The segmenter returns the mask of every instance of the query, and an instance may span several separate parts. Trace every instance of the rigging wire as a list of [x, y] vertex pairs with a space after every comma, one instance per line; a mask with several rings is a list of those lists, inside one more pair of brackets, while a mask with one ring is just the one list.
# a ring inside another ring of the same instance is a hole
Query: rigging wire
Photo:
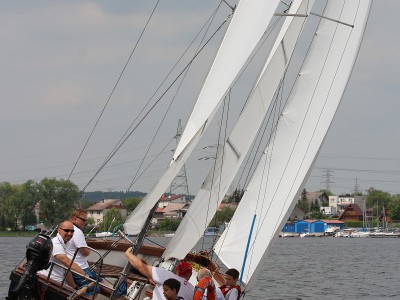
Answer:
[[[270, 35], [279, 22], [280, 17], [270, 26], [267, 29], [264, 34], [264, 39], [254, 52], [250, 59], [248, 60], [243, 68], [240, 73], [232, 84], [233, 87], [254, 59], [256, 55], [264, 44], [266, 40]], [[228, 116], [227, 114], [224, 136], [224, 140], [226, 140], [227, 132], [227, 128]], [[222, 128], [222, 119], [221, 119], [219, 135], [218, 140], [218, 145], [220, 145], [220, 136]], [[210, 192], [207, 211], [207, 219], [208, 217], [210, 201], [211, 201], [211, 189]], [[216, 164], [215, 166], [215, 162], [213, 168], [214, 168], [211, 186], [213, 186], [215, 170]], [[242, 111], [246, 104], [251, 94], [251, 91], [246, 101], [243, 106]], [[215, 245], [216, 241], [216, 237], [215, 236], [211, 248]], [[220, 155], [224, 156], [224, 147], [222, 146], [223, 151]], [[204, 235], [203, 237], [202, 248], [204, 248]], [[221, 181], [218, 187], [219, 192], [221, 187], [220, 188]], [[219, 147], [217, 147], [216, 153], [218, 153]], [[213, 251], [210, 251], [212, 257], [213, 255]], [[225, 99], [224, 101], [224, 110], [225, 108]], [[229, 104], [230, 102], [230, 96], [229, 97]], [[223, 162], [221, 168], [221, 170], [223, 166]], [[253, 87], [252, 91], [255, 88]], [[207, 224], [204, 225], [207, 227]], [[214, 156], [217, 157], [217, 155]], [[215, 220], [216, 222], [216, 217]], [[230, 95], [230, 91], [229, 94]]]
[[[224, 152], [224, 148], [222, 145], [222, 153], [220, 153], [221, 141], [225, 140], [227, 135], [227, 124], [229, 117], [229, 108], [231, 99], [230, 96], [230, 91], [228, 96], [224, 98], [224, 102], [221, 119], [219, 127], [218, 137], [215, 158], [222, 154], [222, 162], [225, 150]], [[209, 197], [207, 202], [207, 206], [205, 222], [207, 221], [209, 214], [210, 210], [210, 206], [212, 194], [212, 188], [209, 190]], [[211, 188], [214, 184], [214, 178], [216, 170], [216, 161], [215, 161], [212, 168], [213, 170], [211, 182]], [[204, 249], [205, 240], [205, 236], [203, 234], [202, 243], [202, 249]], [[216, 236], [214, 236], [212, 245], [211, 246], [211, 250], [215, 244], [216, 240]], [[207, 222], [203, 225], [206, 229], [208, 226]], [[225, 127], [224, 133], [222, 134], [223, 127]], [[225, 126], [222, 125], [225, 118]], [[215, 212], [213, 212], [216, 224]], [[226, 112], [224, 111], [226, 106]], [[222, 163], [220, 167], [222, 169]], [[218, 208], [216, 206], [216, 211]], [[220, 183], [219, 188], [220, 190]], [[220, 174], [221, 177], [221, 171]]]
[[[190, 65], [186, 70], [184, 75], [183, 75], [181, 80], [175, 93], [171, 100], [167, 109], [164, 114], [156, 131], [149, 145], [145, 154], [142, 159], [142, 161], [139, 166], [135, 174], [135, 175], [125, 193], [124, 200], [127, 194], [130, 190], [133, 185], [137, 180], [136, 178], [144, 161], [146, 158], [158, 134], [158, 133], [162, 126], [171, 107], [174, 102], [179, 91], [190, 69]], [[219, 5], [214, 11], [207, 21], [203, 26], [199, 32], [181, 56], [177, 63], [174, 66], [168, 74], [160, 85], [156, 92], [160, 89], [162, 85], [166, 80], [175, 68], [180, 60], [182, 59], [185, 53], [186, 53], [205, 27], [207, 23], [209, 23], [208, 27], [205, 31], [201, 40], [200, 41], [198, 46], [195, 52], [198, 52], [205, 38], [207, 33], [208, 33], [213, 20], [218, 10]], [[154, 93], [150, 100], [154, 97], [155, 93]]]
[[[279, 17], [274, 23], [271, 27], [268, 28], [267, 34], [265, 34], [264, 39], [261, 44], [258, 48], [254, 55], [252, 59], [253, 60], [255, 56], [261, 49], [261, 48], [265, 43], [267, 39], [278, 24], [282, 17]], [[239, 189], [239, 185], [242, 177], [246, 168], [243, 168], [243, 170], [241, 174], [237, 184], [236, 189]], [[254, 87], [249, 94], [247, 99], [243, 106], [242, 110], [243, 110], [252, 93], [256, 91], [253, 91], [255, 87]], [[251, 154], [250, 156], [249, 154], [246, 162], [244, 166], [247, 166], [251, 158]], [[259, 139], [260, 130], [257, 134], [255, 141]], [[252, 150], [250, 150], [250, 153], [252, 153], [255, 146], [255, 143], [253, 143]], [[249, 178], [251, 173], [250, 172], [247, 176], [246, 182]], [[244, 186], [248, 185], [245, 183], [243, 186]], [[268, 124], [269, 120], [269, 118], [267, 122]]]
[[116, 82], [113, 87], [111, 92], [105, 104], [90, 133], [88, 138], [85, 143], [72, 169], [68, 177], [68, 181], [69, 180], [73, 173], [90, 140], [99, 122], [115, 91], [131, 59], [144, 33], [158, 5], [160, 0], [158, 0], [151, 13], [142, 31], [131, 52], [121, 72], [118, 77]]
[[[129, 187], [125, 193], [124, 194], [124, 198], [121, 200], [124, 200], [127, 196], [130, 190], [130, 189], [141, 177], [149, 168], [157, 159], [164, 151], [175, 138], [175, 136], [170, 139], [170, 140], [167, 144], [156, 156], [148, 165], [145, 169], [143, 169], [141, 173], [137, 176], [140, 168], [140, 166], [135, 175], [135, 176], [131, 182]], [[142, 163], [139, 165], [142, 166]], [[145, 160], [141, 161], [144, 162], [144, 161]]]
[[122, 140], [111, 152], [106, 160], [102, 164], [82, 190], [83, 192], [87, 188], [94, 179], [117, 152], [128, 139], [136, 130], [139, 126], [144, 120], [159, 103], [163, 99], [165, 95], [172, 87], [196, 58], [202, 51], [205, 47], [219, 31], [227, 21], [230, 16], [227, 17], [220, 25], [212, 35], [212, 36], [207, 39], [206, 43], [202, 46], [198, 52], [194, 54], [194, 55], [187, 65], [183, 68], [177, 76], [172, 82], [158, 98], [156, 101], [132, 129]]
[[[177, 61], [174, 65], [161, 82], [157, 88], [148, 100], [146, 104], [142, 108], [138, 114], [131, 123], [113, 149], [107, 158], [109, 158], [113, 151], [117, 148], [119, 144], [121, 144], [135, 123], [139, 118], [140, 116], [145, 110], [153, 99], [163, 86], [172, 73], [177, 67], [198, 37], [203, 30], [217, 12], [219, 7], [220, 6], [218, 6], [204, 24], [188, 46], [181, 55]], [[190, 61], [189, 66], [191, 63]]]
[[[264, 39], [254, 52], [250, 59], [247, 62], [236, 79], [232, 84], [232, 86], [236, 84], [239, 79], [247, 69], [252, 61], [253, 61], [256, 55], [264, 44], [266, 40], [270, 35], [279, 22], [280, 17], [265, 31], [264, 35]], [[229, 113], [230, 93], [229, 91], [228, 113], [227, 113], [224, 136], [223, 140], [226, 141], [227, 131], [227, 125]], [[222, 117], [219, 129], [218, 144], [220, 146], [220, 141], [221, 131], [223, 126], [222, 125], [223, 118]], [[208, 219], [208, 215], [210, 207], [211, 196], [211, 189], [210, 191], [208, 204], [207, 211], [207, 215], [206, 220]], [[213, 168], [213, 173], [211, 186], [213, 186], [215, 171], [216, 163], [214, 163]], [[251, 94], [254, 89], [254, 86], [243, 106], [242, 111], [246, 104]], [[217, 240], [215, 236], [211, 247], [212, 249], [215, 244]], [[222, 160], [223, 162], [224, 147], [222, 146], [223, 152], [218, 154], [222, 156]], [[205, 237], [203, 236], [202, 244], [202, 248], [204, 248], [204, 243]], [[220, 191], [221, 187], [221, 182], [219, 182], [218, 191]], [[214, 252], [210, 251], [212, 259]], [[216, 152], [217, 154], [220, 147], [218, 146]], [[222, 170], [223, 164], [222, 163], [220, 167]], [[224, 103], [224, 110], [225, 106], [226, 97]], [[223, 174], [220, 172], [220, 176]], [[206, 228], [208, 224], [205, 224]], [[214, 221], [216, 222], [216, 217]], [[217, 155], [214, 156], [217, 157]]]

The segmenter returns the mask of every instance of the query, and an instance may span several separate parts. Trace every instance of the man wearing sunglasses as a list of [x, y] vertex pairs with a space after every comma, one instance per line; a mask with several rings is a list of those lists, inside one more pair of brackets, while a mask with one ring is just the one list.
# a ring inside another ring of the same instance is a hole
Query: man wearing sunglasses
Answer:
[[[64, 221], [59, 224], [57, 231], [57, 235], [52, 239], [53, 247], [51, 262], [55, 262], [68, 268], [71, 262], [71, 259], [67, 257], [66, 248], [74, 234], [74, 225], [69, 221]], [[50, 278], [58, 282], [62, 282], [64, 278], [66, 270], [54, 264]], [[80, 267], [74, 262], [71, 267], [71, 269], [85, 276], [85, 273], [81, 267]], [[70, 272], [66, 276], [66, 281], [69, 286], [75, 287], [74, 281]], [[50, 270], [50, 269], [40, 271], [39, 273], [43, 275], [48, 276]]]
[[[96, 272], [90, 270], [87, 258], [91, 252], [87, 245], [85, 237], [82, 230], [86, 225], [88, 216], [88, 214], [85, 210], [81, 209], [75, 209], [70, 217], [70, 221], [73, 223], [75, 232], [70, 242], [67, 246], [67, 253], [68, 257], [72, 259], [78, 247], [79, 249], [74, 260], [84, 271], [87, 274], [93, 279], [96, 280], [97, 276]], [[87, 284], [88, 282], [81, 277], [73, 274], [73, 277], [76, 284], [79, 287]], [[86, 294], [90, 295], [94, 293], [98, 293], [100, 290], [100, 286], [93, 286], [88, 289]], [[103, 282], [103, 278], [99, 277], [99, 282]]]

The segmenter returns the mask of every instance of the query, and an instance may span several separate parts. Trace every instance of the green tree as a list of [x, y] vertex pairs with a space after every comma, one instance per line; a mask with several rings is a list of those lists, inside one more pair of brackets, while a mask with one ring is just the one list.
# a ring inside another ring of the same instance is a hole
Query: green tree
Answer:
[[312, 219], [324, 219], [328, 217], [323, 213], [324, 212], [319, 211], [312, 211], [309, 216], [311, 220]]
[[9, 207], [11, 203], [10, 201], [10, 197], [15, 193], [11, 184], [7, 182], [2, 182], [4, 183], [0, 183], [0, 227], [4, 229], [5, 228], [9, 227], [11, 222], [9, 217], [10, 207]]
[[220, 210], [217, 211], [214, 217], [211, 221], [209, 225], [212, 226], [217, 226], [221, 224], [224, 224], [224, 222], [229, 222], [233, 216], [235, 211], [236, 210], [232, 208], [227, 206], [225, 207], [224, 207]]
[[40, 206], [41, 214], [45, 223], [53, 226], [57, 224], [61, 221], [69, 218], [71, 211], [78, 205], [81, 194], [78, 187], [75, 184], [68, 180], [58, 180], [54, 178], [50, 179], [46, 178], [39, 183], [38, 187], [40, 194]]
[[388, 207], [392, 199], [390, 193], [386, 192], [372, 188], [369, 188], [366, 200], [366, 204], [368, 208], [378, 207], [382, 208], [383, 207]]
[[6, 197], [4, 197], [3, 202], [2, 212], [4, 213], [5, 227], [10, 228], [13, 230], [18, 230], [18, 220], [19, 214], [18, 207], [19, 209], [18, 196], [18, 191], [20, 187], [16, 185], [10, 185], [10, 189], [7, 188], [8, 192]]
[[320, 212], [320, 205], [318, 199], [315, 199], [311, 204], [310, 211], [313, 212]]
[[109, 210], [106, 213], [104, 217], [103, 221], [100, 226], [103, 232], [104, 231], [112, 230], [115, 227], [121, 224], [122, 222], [122, 218], [120, 212], [117, 208], [114, 207]]
[[397, 195], [393, 195], [392, 198], [390, 206], [389, 205], [390, 211], [390, 218], [394, 221], [400, 221], [400, 194], [395, 194]]
[[176, 219], [164, 218], [160, 223], [160, 229], [163, 230], [174, 231], [178, 228], [181, 221], [181, 220]]
[[332, 196], [334, 194], [328, 189], [323, 189], [319, 190], [319, 192], [324, 193], [328, 196]]
[[299, 200], [297, 205], [300, 209], [306, 213], [308, 213], [310, 211], [307, 196], [307, 192], [305, 188], [304, 188], [301, 194], [301, 198]]
[[36, 204], [40, 199], [40, 194], [38, 184], [32, 180], [30, 180], [22, 184], [17, 197], [19, 199], [17, 200], [19, 220], [24, 229], [28, 225], [33, 225], [37, 223], [36, 215], [34, 213], [34, 209]]
[[232, 196], [233, 196], [233, 202], [235, 203], [239, 203], [244, 194], [244, 190], [239, 188], [236, 188]]
[[127, 198], [122, 201], [127, 210], [127, 212], [128, 214], [133, 211], [140, 202], [142, 200], [139, 198], [134, 198], [130, 197], [132, 198]]
[[38, 195], [35, 183], [31, 180], [21, 185], [12, 185], [8, 183], [2, 183], [0, 186], [0, 219], [1, 223], [0, 227], [11, 227], [14, 231], [21, 227], [23, 228], [27, 225], [31, 225], [36, 223], [36, 217], [34, 214], [34, 207], [38, 199]]

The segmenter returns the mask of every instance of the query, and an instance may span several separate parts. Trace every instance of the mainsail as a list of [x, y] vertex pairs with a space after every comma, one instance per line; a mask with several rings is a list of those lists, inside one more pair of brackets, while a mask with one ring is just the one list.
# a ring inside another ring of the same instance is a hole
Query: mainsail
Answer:
[[[233, 130], [216, 159], [214, 166], [210, 171], [200, 190], [197, 194], [193, 202], [163, 254], [165, 258], [174, 257], [182, 260], [201, 237], [211, 220], [231, 184], [253, 141], [268, 111], [276, 90], [286, 69], [294, 49], [305, 18], [287, 17], [284, 22], [269, 56], [249, 99]], [[299, 13], [306, 14], [308, 8], [312, 6], [313, 1], [305, 0], [295, 0], [290, 7], [289, 14]]]
[[166, 190], [183, 165], [205, 130], [229, 87], [238, 74], [265, 31], [278, 5], [279, 0], [241, 0], [235, 10], [234, 15], [225, 35], [209, 73], [184, 132], [183, 133], [174, 155], [173, 160], [167, 170], [162, 177], [136, 208], [131, 214], [124, 224], [125, 231], [130, 234], [135, 234], [139, 233], [148, 214], [151, 209]]
[[[236, 268], [241, 271], [242, 281], [247, 284], [245, 291], [251, 290], [254, 286], [255, 279], [263, 265], [273, 238], [277, 236], [289, 216], [304, 185], [337, 109], [351, 73], [360, 45], [371, 5], [371, 1], [363, 0], [336, 0], [328, 2], [323, 15], [331, 19], [321, 19], [312, 43], [289, 97], [285, 108], [269, 143], [238, 207], [227, 229], [216, 244], [215, 252], [226, 266]], [[332, 21], [337, 20], [354, 26], [354, 27]]]

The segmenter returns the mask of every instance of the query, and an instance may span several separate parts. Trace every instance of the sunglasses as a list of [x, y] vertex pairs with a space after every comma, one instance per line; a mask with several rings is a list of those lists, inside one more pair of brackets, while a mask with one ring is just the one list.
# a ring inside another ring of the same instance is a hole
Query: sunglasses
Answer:
[[60, 229], [67, 233], [74, 233], [74, 229], [68, 229], [58, 228]]
[[84, 222], [88, 222], [86, 221], [88, 220], [81, 217], [77, 216], [79, 217], [76, 217]]

